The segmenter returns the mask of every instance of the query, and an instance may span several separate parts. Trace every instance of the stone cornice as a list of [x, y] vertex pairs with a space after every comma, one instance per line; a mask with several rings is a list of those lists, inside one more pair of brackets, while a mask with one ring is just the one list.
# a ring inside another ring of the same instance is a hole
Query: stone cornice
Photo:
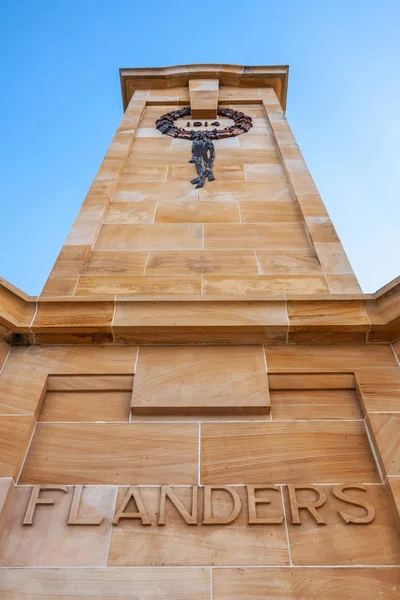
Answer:
[[247, 66], [216, 64], [196, 64], [192, 65], [182, 65], [160, 68], [120, 68], [120, 77], [123, 106], [125, 110], [135, 90], [147, 89], [179, 87], [188, 85], [189, 80], [201, 78], [212, 79], [219, 79], [220, 85], [225, 85], [245, 87], [264, 87], [269, 86], [274, 88], [283, 109], [285, 111], [288, 82], [289, 66]]
[[46, 298], [42, 299], [28, 296], [0, 278], [0, 337], [13, 345], [100, 343], [114, 344], [135, 343], [333, 343], [359, 343], [392, 342], [400, 337], [400, 277], [373, 294], [296, 296], [292, 295], [256, 296], [250, 298], [193, 296], [189, 297], [139, 297], [119, 296]]

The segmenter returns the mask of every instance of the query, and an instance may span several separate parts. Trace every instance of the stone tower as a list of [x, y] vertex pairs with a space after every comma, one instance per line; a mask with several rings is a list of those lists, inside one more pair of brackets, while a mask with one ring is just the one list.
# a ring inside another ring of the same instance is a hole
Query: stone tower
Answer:
[[[219, 600], [262, 599], [397, 599], [400, 585], [400, 282], [396, 280], [374, 294], [363, 294], [285, 117], [288, 68], [221, 65], [189, 65], [158, 69], [121, 69], [124, 116], [39, 298], [31, 298], [1, 279], [0, 294], [0, 598], [139, 598]], [[211, 178], [191, 184], [215, 150]]]

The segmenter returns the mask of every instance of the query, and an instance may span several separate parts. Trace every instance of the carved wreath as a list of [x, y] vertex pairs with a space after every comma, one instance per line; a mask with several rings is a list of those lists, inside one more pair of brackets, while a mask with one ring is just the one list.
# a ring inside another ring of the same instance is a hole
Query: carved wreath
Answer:
[[203, 187], [207, 177], [210, 182], [215, 179], [212, 169], [215, 156], [215, 149], [213, 144], [213, 140], [224, 139], [237, 136], [242, 134], [248, 132], [253, 125], [251, 117], [241, 112], [228, 108], [218, 108], [217, 113], [218, 115], [234, 120], [234, 125], [223, 128], [203, 131], [190, 130], [183, 128], [179, 128], [173, 123], [178, 119], [186, 117], [190, 115], [191, 111], [190, 107], [185, 107], [181, 109], [172, 111], [161, 116], [155, 123], [157, 129], [163, 134], [176, 138], [192, 140], [192, 157], [189, 162], [195, 164], [198, 176], [190, 182], [198, 188]]

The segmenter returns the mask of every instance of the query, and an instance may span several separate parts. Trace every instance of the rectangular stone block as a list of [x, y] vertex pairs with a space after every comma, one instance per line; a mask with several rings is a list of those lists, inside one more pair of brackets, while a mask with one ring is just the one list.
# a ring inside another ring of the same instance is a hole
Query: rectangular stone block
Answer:
[[189, 90], [191, 114], [191, 119], [216, 119], [217, 113], [219, 83], [219, 79], [191, 79], [189, 82]]
[[195, 483], [197, 479], [198, 441], [198, 427], [195, 423], [165, 424], [128, 423], [86, 424], [55, 424], [39, 423], [29, 450], [20, 479], [21, 483], [106, 484], [160, 484]]
[[197, 200], [188, 201], [188, 200], [183, 201], [179, 201], [158, 202], [155, 217], [155, 223], [197, 223], [220, 223], [239, 223], [240, 219], [238, 203], [230, 200], [220, 201], [209, 201], [205, 200], [200, 202]]
[[396, 360], [389, 346], [380, 344], [348, 345], [335, 344], [331, 346], [327, 345], [311, 346], [266, 346], [266, 353], [268, 370], [277, 371], [293, 370], [294, 364], [296, 370], [338, 372], [355, 371], [359, 369], [373, 369], [381, 367], [393, 367], [397, 366]]
[[255, 252], [257, 257], [257, 263], [259, 268], [260, 274], [269, 275], [313, 275], [322, 273], [321, 267], [313, 250], [304, 250], [266, 251], [258, 248]]
[[113, 202], [140, 202], [144, 201], [148, 202], [161, 201], [174, 201], [195, 200], [198, 196], [198, 192], [189, 181], [183, 181], [181, 182], [140, 182], [122, 183], [120, 182], [113, 197]]
[[274, 201], [289, 202], [295, 202], [295, 199], [290, 190], [289, 184], [285, 181], [241, 181], [233, 182], [216, 180], [209, 186], [198, 190], [200, 200], [220, 200], [229, 199], [242, 202], [249, 201], [249, 202], [260, 201], [270, 202]]
[[223, 483], [244, 483], [248, 481], [284, 483], [335, 482], [361, 481], [374, 483], [380, 481], [363, 422], [321, 422], [272, 422], [263, 423], [206, 423], [202, 424], [201, 447], [201, 480], [202, 484]]
[[[74, 488], [69, 486], [67, 492], [60, 490], [45, 490], [40, 493], [41, 498], [54, 500], [54, 506], [37, 506], [34, 513], [32, 525], [24, 525], [23, 522], [32, 490], [30, 486], [16, 487], [5, 525], [5, 537], [0, 553], [0, 566], [5, 567], [70, 566], [103, 566], [107, 564], [108, 547], [116, 494], [116, 487], [85, 486], [82, 493], [78, 515], [80, 519], [104, 519], [100, 525], [67, 525]], [[5, 581], [0, 576], [0, 582]]]
[[245, 201], [240, 203], [241, 223], [272, 223], [276, 222], [283, 223], [302, 222], [302, 215], [298, 204], [291, 200], [287, 202], [279, 201], [272, 201], [270, 202], [263, 200], [257, 201]]
[[113, 251], [97, 251], [91, 252], [87, 260], [79, 272], [83, 275], [111, 276], [128, 275], [143, 275], [148, 255], [148, 250], [136, 251]]
[[199, 249], [203, 247], [203, 226], [200, 224], [158, 224], [118, 225], [103, 225], [100, 232], [95, 246], [96, 250], [126, 250], [171, 249]]
[[362, 369], [357, 371], [356, 378], [360, 396], [365, 412], [395, 412], [400, 411], [400, 368], [389, 368], [371, 371], [367, 369]]
[[301, 419], [313, 420], [324, 419], [361, 419], [362, 417], [358, 401], [357, 394], [355, 389], [302, 389], [296, 390], [292, 389], [290, 390], [275, 390], [271, 391], [271, 409], [274, 420]]
[[356, 600], [376, 600], [381, 597], [387, 600], [397, 600], [399, 575], [398, 570], [391, 568], [374, 568], [307, 568], [231, 569], [227, 568], [213, 570], [213, 600], [311, 600], [338, 600], [338, 598]]
[[304, 248], [309, 248], [309, 243], [302, 223], [287, 223], [279, 224], [275, 223], [247, 224], [214, 224], [208, 223], [204, 225], [204, 237], [205, 248], [213, 249], [256, 248], [291, 248], [295, 249]]
[[[170, 501], [166, 500], [165, 526], [157, 526], [160, 494], [160, 488], [140, 488], [140, 492], [146, 506], [152, 526], [143, 526], [139, 520], [120, 520], [119, 525], [113, 527], [108, 564], [112, 566], [181, 566], [262, 565], [289, 565], [289, 554], [284, 524], [248, 525], [248, 509], [246, 488], [242, 487], [231, 488], [238, 493], [241, 509], [238, 516], [231, 524], [203, 525], [203, 489], [199, 488], [198, 503], [198, 525], [191, 526], [186, 523]], [[257, 498], [268, 498], [270, 504], [257, 504], [257, 514], [259, 518], [267, 518], [278, 521], [283, 517], [283, 511], [280, 490], [265, 490], [257, 491]], [[212, 494], [213, 518], [228, 516], [232, 510], [233, 502], [228, 492], [216, 489]], [[188, 512], [191, 513], [192, 488], [173, 488], [173, 492], [177, 495]], [[119, 506], [127, 490], [120, 487], [116, 506]]]
[[254, 251], [250, 250], [192, 250], [188, 251], [184, 250], [166, 251], [150, 251], [150, 255], [146, 267], [146, 274], [153, 275], [208, 273], [229, 274], [249, 274], [258, 275], [257, 263]]
[[0, 599], [26, 600], [26, 591], [29, 590], [29, 600], [70, 600], [78, 598], [95, 598], [99, 600], [121, 599], [126, 600], [167, 600], [173, 599], [178, 600], [210, 600], [210, 570], [202, 568], [182, 569], [165, 569], [149, 568], [145, 569], [113, 568], [90, 568], [42, 569], [3, 569], [0, 584]]
[[76, 296], [104, 295], [111, 294], [139, 295], [143, 296], [156, 295], [184, 295], [201, 294], [201, 275], [184, 275], [178, 276], [171, 273], [171, 277], [165, 276], [148, 276], [144, 275], [132, 276], [92, 276], [81, 276], [76, 289]]
[[[383, 485], [366, 486], [366, 491], [351, 489], [345, 491], [344, 495], [353, 501], [368, 502], [375, 508], [375, 518], [368, 524], [346, 524], [339, 511], [357, 517], [363, 517], [366, 512], [365, 508], [355, 507], [347, 502], [334, 498], [331, 488], [324, 487], [328, 500], [317, 509], [327, 525], [319, 525], [307, 510], [300, 509], [301, 525], [291, 523], [291, 513], [286, 489], [284, 491], [288, 522], [288, 529], [292, 560], [294, 565], [398, 565], [400, 558], [400, 545], [391, 512], [388, 498]], [[296, 490], [296, 496], [300, 502], [309, 501], [314, 502], [318, 495], [312, 490]]]
[[283, 168], [283, 164], [245, 164], [245, 176], [248, 181], [257, 181], [278, 182], [287, 183], [287, 177]]
[[267, 275], [241, 276], [214, 275], [206, 274], [203, 280], [203, 293], [207, 295], [209, 294], [222, 295], [250, 295], [295, 293], [299, 294], [312, 293], [329, 293], [325, 278], [321, 276], [265, 276]]
[[270, 407], [268, 384], [262, 347], [251, 346], [161, 346], [159, 347], [141, 347], [136, 371], [131, 408], [133, 414], [216, 414], [267, 414]]
[[112, 202], [105, 216], [104, 223], [109, 224], [129, 224], [152, 223], [154, 222], [154, 218], [156, 206], [156, 201], [143, 200], [145, 201], [125, 202]]
[[97, 391], [59, 391], [47, 392], [42, 409], [39, 415], [39, 421], [46, 422], [83, 422], [128, 421], [129, 417], [131, 396], [131, 392], [105, 391], [95, 390]]

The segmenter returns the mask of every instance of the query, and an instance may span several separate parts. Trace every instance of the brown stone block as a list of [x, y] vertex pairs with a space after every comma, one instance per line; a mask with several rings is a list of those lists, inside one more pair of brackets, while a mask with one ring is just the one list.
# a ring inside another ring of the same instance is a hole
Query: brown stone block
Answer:
[[306, 568], [230, 569], [213, 569], [213, 600], [312, 600], [335, 600], [339, 598], [351, 600], [376, 600], [380, 598], [387, 600], [398, 600], [397, 590], [399, 579], [398, 569], [388, 568]]
[[206, 186], [199, 190], [199, 200], [217, 200], [222, 201], [228, 199], [243, 202], [247, 201], [254, 202], [258, 202], [262, 201], [269, 202], [275, 201], [286, 202], [295, 202], [288, 183], [284, 181], [249, 181], [235, 182], [221, 181], [215, 180], [210, 186]]
[[[241, 181], [245, 180], [243, 163], [223, 163], [216, 161], [213, 168], [213, 172], [216, 178], [222, 181]], [[194, 165], [186, 164], [188, 163], [180, 165], [170, 164], [167, 175], [167, 181], [189, 181], [196, 177], [196, 171]]]
[[162, 166], [136, 165], [124, 169], [121, 175], [120, 180], [121, 183], [146, 182], [160, 182], [165, 181], [167, 172], [167, 166]]
[[130, 412], [131, 392], [111, 391], [95, 390], [97, 391], [48, 391], [45, 398], [38, 420], [42, 422], [105, 422], [128, 421]]
[[232, 274], [249, 274], [257, 275], [258, 271], [256, 258], [253, 250], [193, 250], [189, 251], [181, 250], [179, 251], [151, 251], [146, 267], [146, 274], [152, 275], [159, 274], [182, 274], [205, 273]]
[[71, 303], [59, 302], [43, 302], [38, 304], [38, 309], [31, 328], [33, 332], [37, 331], [50, 333], [55, 327], [59, 333], [70, 333], [74, 328], [80, 332], [86, 332], [107, 331], [111, 330], [111, 325], [114, 309], [113, 302], [75, 302]]
[[149, 182], [127, 183], [119, 183], [113, 198], [113, 202], [140, 202], [145, 201], [149, 202], [156, 201], [175, 201], [192, 200], [198, 198], [198, 192], [189, 181], [160, 182], [158, 183]]
[[315, 243], [315, 249], [321, 263], [322, 269], [325, 273], [340, 274], [353, 274], [352, 268], [348, 260], [343, 248], [340, 243]]
[[[231, 488], [239, 495], [241, 506], [240, 514], [232, 523], [223, 525], [202, 525], [203, 515], [203, 489], [199, 488], [198, 499], [198, 525], [191, 526], [186, 523], [169, 501], [166, 502], [165, 519], [165, 526], [157, 526], [160, 489], [154, 488], [139, 488], [153, 525], [144, 527], [139, 521], [121, 520], [118, 526], [113, 527], [108, 565], [113, 566], [134, 566], [155, 565], [159, 566], [226, 565], [288, 565], [289, 559], [285, 528], [283, 524], [248, 525], [246, 488], [242, 487]], [[279, 488], [275, 490], [263, 490], [256, 492], [259, 498], [268, 498], [271, 504], [257, 505], [257, 516], [278, 521], [283, 517], [281, 494]], [[228, 492], [215, 490], [212, 495], [213, 517], [218, 518], [229, 514], [232, 510], [232, 500]], [[192, 488], [172, 488], [188, 511], [191, 512]], [[118, 507], [127, 490], [120, 487], [117, 502]]]
[[289, 344], [307, 345], [312, 344], [325, 346], [327, 344], [337, 345], [338, 344], [364, 344], [367, 340], [367, 333], [359, 330], [345, 329], [341, 331], [327, 331], [315, 329], [309, 329], [305, 328], [304, 330], [295, 331], [293, 332], [289, 331], [287, 340]]
[[213, 249], [244, 248], [272, 248], [276, 249], [291, 248], [297, 249], [302, 248], [309, 248], [309, 243], [303, 225], [299, 223], [224, 224], [222, 223], [215, 224], [207, 223], [204, 230], [205, 240], [205, 248]]
[[314, 243], [316, 242], [321, 243], [334, 243], [339, 242], [339, 239], [331, 221], [329, 217], [323, 216], [306, 216], [305, 220], [307, 228]]
[[11, 504], [13, 499], [15, 486], [12, 477], [8, 477], [6, 478], [0, 478], [0, 550], [3, 546], [4, 540], [7, 536], [6, 527], [7, 519]]
[[245, 169], [246, 179], [249, 181], [270, 181], [275, 183], [280, 182], [287, 182], [287, 178], [282, 164], [246, 164]]
[[99, 600], [109, 600], [118, 598], [124, 600], [169, 600], [173, 598], [177, 600], [210, 600], [210, 570], [201, 568], [185, 569], [161, 569], [111, 568], [25, 569], [10, 569], [2, 569], [2, 579], [0, 583], [0, 599], [10, 599], [12, 594], [13, 600], [26, 600], [26, 590], [29, 590], [29, 600], [75, 600], [78, 592], [80, 598], [95, 598]]
[[150, 424], [142, 423], [72, 424], [53, 424], [39, 423], [24, 465], [21, 476], [21, 483], [106, 484], [130, 484], [134, 482], [140, 484], [190, 484], [197, 482], [198, 426], [194, 423], [167, 424], [159, 423]]
[[327, 302], [309, 300], [311, 301], [287, 301], [287, 307], [290, 325], [290, 332], [297, 331], [307, 331], [316, 327], [320, 330], [337, 332], [336, 331], [344, 330], [368, 332], [370, 325], [369, 320], [365, 311], [363, 302], [356, 300], [348, 300]]
[[271, 409], [274, 420], [286, 420], [291, 419], [295, 420], [336, 419], [361, 419], [361, 414], [357, 396], [356, 390], [352, 389], [317, 389], [283, 390], [284, 389], [271, 391]]
[[361, 294], [362, 290], [357, 280], [356, 276], [352, 274], [342, 275], [335, 275], [328, 274], [326, 277], [330, 290], [332, 294]]
[[76, 296], [100, 295], [109, 294], [123, 294], [148, 296], [153, 295], [166, 295], [201, 294], [201, 276], [188, 275], [176, 276], [117, 276], [113, 277], [107, 276], [82, 276], [79, 281], [76, 291]]
[[37, 506], [33, 516], [33, 524], [29, 526], [23, 524], [32, 488], [28, 487], [16, 487], [5, 527], [6, 535], [0, 554], [0, 563], [1, 567], [70, 566], [106, 566], [111, 525], [116, 493], [115, 487], [84, 486], [79, 511], [79, 518], [105, 518], [100, 525], [67, 525], [74, 488], [68, 487], [66, 492], [59, 490], [41, 490], [40, 497], [54, 500], [54, 506]]
[[155, 223], [178, 223], [182, 222], [191, 223], [199, 222], [218, 223], [240, 222], [239, 209], [237, 202], [228, 200], [220, 202], [216, 201], [204, 201], [200, 202], [196, 200], [190, 201], [187, 200], [183, 201], [158, 202], [155, 218]]
[[399, 339], [394, 342], [393, 341], [392, 347], [395, 355], [396, 355], [399, 364], [400, 366], [400, 337]]
[[63, 246], [50, 275], [51, 278], [55, 277], [76, 275], [80, 273], [81, 269], [84, 264], [87, 257], [90, 253], [90, 246]]
[[368, 427], [374, 441], [381, 468], [386, 475], [400, 475], [400, 413], [372, 413], [367, 416]]
[[143, 275], [148, 253], [147, 249], [142, 251], [97, 251], [91, 252], [87, 260], [81, 270], [81, 275], [97, 275], [101, 276], [114, 275]]
[[78, 275], [73, 275], [71, 276], [51, 277], [47, 280], [45, 285], [40, 295], [40, 299], [45, 298], [60, 296], [73, 296], [78, 280]]
[[377, 412], [400, 412], [400, 369], [398, 368], [373, 369], [375, 370], [362, 369], [357, 371], [356, 376], [359, 393], [364, 409], [364, 413]]
[[240, 326], [245, 326], [247, 330], [256, 327], [263, 330], [268, 326], [275, 326], [277, 330], [286, 332], [288, 323], [284, 301], [264, 302], [250, 301], [238, 302], [184, 302], [172, 301], [167, 303], [160, 301], [155, 301], [150, 304], [142, 302], [129, 303], [120, 299], [116, 303], [116, 309], [112, 330], [117, 331], [130, 327], [138, 327], [145, 322], [150, 327], [155, 327], [159, 329], [173, 325], [179, 328], [199, 328], [203, 330], [208, 327], [213, 327], [222, 337], [224, 331], [227, 327]]
[[355, 371], [359, 369], [385, 367], [392, 367], [397, 366], [396, 360], [388, 345], [359, 345], [349, 346], [345, 345], [327, 346], [282, 346], [278, 347], [270, 346], [266, 348], [268, 370], [277, 371], [303, 370], [310, 371]]
[[7, 415], [1, 415], [0, 420], [0, 477], [12, 477], [17, 478], [20, 469], [24, 460], [25, 454], [31, 438], [36, 422], [33, 416]]
[[301, 372], [285, 373], [273, 373], [269, 372], [269, 386], [270, 390], [288, 390], [301, 391], [305, 390], [312, 391], [317, 390], [321, 391], [351, 389], [349, 390], [356, 390], [355, 378], [352, 373], [305, 373]]
[[[400, 546], [398, 536], [393, 524], [389, 501], [383, 485], [366, 486], [366, 491], [351, 489], [344, 491], [345, 497], [364, 504], [367, 500], [375, 509], [375, 516], [371, 523], [363, 524], [345, 523], [338, 511], [349, 514], [353, 517], [364, 517], [367, 509], [353, 506], [334, 497], [331, 487], [321, 486], [327, 496], [327, 502], [317, 509], [327, 525], [318, 525], [308, 510], [300, 509], [301, 525], [291, 524], [291, 512], [286, 489], [284, 491], [289, 537], [293, 565], [398, 565], [400, 558]], [[296, 490], [296, 496], [301, 501], [315, 501], [317, 494], [312, 490]]]
[[394, 521], [400, 534], [400, 478], [396, 476], [389, 476], [386, 480], [385, 486], [386, 490], [391, 506]]
[[133, 375], [48, 375], [46, 392], [75, 392], [104, 391], [131, 391], [133, 384]]
[[211, 295], [227, 295], [266, 294], [299, 293], [297, 294], [314, 293], [327, 293], [328, 289], [325, 280], [323, 276], [277, 276], [257, 275], [244, 277], [204, 275], [204, 294]]
[[269, 412], [270, 404], [265, 362], [262, 347], [252, 346], [223, 346], [211, 347], [159, 346], [161, 347], [142, 347], [140, 351], [134, 385], [131, 408], [133, 414], [264, 414]]
[[302, 221], [303, 218], [298, 204], [292, 200], [288, 202], [282, 202], [278, 201], [268, 202], [264, 200], [260, 200], [252, 202], [240, 202], [240, 212], [242, 223], [291, 223], [295, 221]]
[[304, 250], [265, 251], [257, 248], [256, 253], [260, 274], [271, 275], [300, 275], [298, 274], [309, 275], [319, 274], [322, 272], [321, 267], [316, 257], [315, 253], [312, 249]]
[[73, 245], [84, 246], [86, 245], [91, 246], [95, 241], [102, 222], [98, 219], [85, 219], [77, 218], [74, 223], [66, 240], [65, 246], [69, 246]]
[[96, 250], [132, 250], [155, 249], [200, 249], [203, 245], [203, 228], [202, 224], [190, 224], [178, 223], [164, 224], [158, 223], [156, 224], [120, 225], [103, 225], [102, 227], [95, 246]]
[[156, 202], [145, 200], [144, 201], [126, 202], [112, 202], [108, 210], [103, 223], [110, 224], [128, 224], [149, 223], [153, 224], [156, 206]]
[[315, 482], [351, 482], [355, 481], [378, 482], [379, 477], [363, 423], [354, 421], [340, 422], [271, 422], [264, 423], [204, 423], [202, 427], [201, 448], [201, 480], [202, 484], [223, 483], [243, 483], [248, 481], [300, 483]]

